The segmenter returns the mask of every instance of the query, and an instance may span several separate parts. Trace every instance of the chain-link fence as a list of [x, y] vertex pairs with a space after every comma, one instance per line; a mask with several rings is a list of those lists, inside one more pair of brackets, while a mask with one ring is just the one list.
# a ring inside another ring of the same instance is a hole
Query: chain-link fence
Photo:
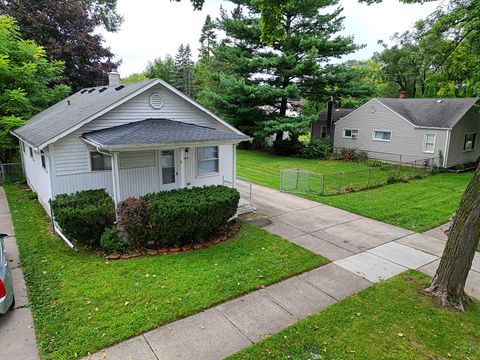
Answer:
[[430, 175], [432, 171], [432, 165], [424, 166], [424, 164], [431, 164], [433, 161], [423, 161], [415, 163], [394, 164], [384, 163], [363, 169], [342, 171], [333, 173], [320, 174], [300, 169], [288, 169], [280, 171], [280, 191], [292, 193], [306, 194], [331, 195], [339, 194], [372, 188], [394, 183], [407, 181], [411, 179], [421, 178]]
[[25, 178], [23, 170], [23, 167], [21, 163], [0, 163], [0, 184], [20, 182], [24, 180]]

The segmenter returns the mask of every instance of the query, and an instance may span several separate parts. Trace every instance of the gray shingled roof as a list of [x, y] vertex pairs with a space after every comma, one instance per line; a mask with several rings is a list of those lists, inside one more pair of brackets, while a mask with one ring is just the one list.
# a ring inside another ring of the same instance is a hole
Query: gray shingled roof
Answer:
[[426, 99], [409, 99], [387, 98], [377, 98], [377, 100], [415, 125], [425, 127], [452, 128], [478, 100], [478, 98], [458, 98]]
[[[343, 108], [337, 108], [339, 109], [334, 108], [332, 113], [333, 123], [337, 121], [341, 118], [347, 115], [353, 111], [355, 109]], [[318, 119], [317, 121], [324, 123], [328, 122], [327, 121], [328, 113], [328, 109], [321, 109], [318, 115]]]
[[33, 146], [38, 146], [52, 139], [126, 97], [156, 81], [156, 79], [149, 80], [126, 84], [121, 88], [117, 86], [101, 86], [94, 88], [84, 89], [59, 102], [43, 111], [33, 117], [23, 126], [13, 132], [17, 136]]
[[247, 136], [231, 132], [226, 132], [207, 127], [176, 121], [165, 119], [148, 119], [109, 128], [94, 131], [83, 134], [83, 137], [88, 141], [96, 143], [103, 147], [107, 148], [129, 146], [182, 143], [191, 143], [215, 141], [242, 141], [251, 139]]

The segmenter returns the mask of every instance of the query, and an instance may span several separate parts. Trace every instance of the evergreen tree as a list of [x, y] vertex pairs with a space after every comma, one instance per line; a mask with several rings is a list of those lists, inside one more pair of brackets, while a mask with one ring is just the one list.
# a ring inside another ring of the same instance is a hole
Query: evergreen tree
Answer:
[[149, 62], [145, 71], [145, 76], [148, 78], [160, 78], [171, 84], [175, 86], [176, 85], [175, 80], [175, 61], [170, 55], [166, 55], [163, 59], [159, 57], [154, 60], [153, 62]]
[[338, 0], [292, 0], [283, 8], [280, 26], [286, 31], [283, 39], [273, 41], [269, 47], [261, 41], [260, 4], [251, 0], [234, 0], [238, 7], [230, 14], [222, 10], [218, 28], [226, 33], [226, 37], [219, 45], [216, 51], [217, 86], [206, 91], [211, 106], [228, 120], [250, 135], [261, 137], [287, 130], [294, 136], [302, 129], [308, 126], [309, 119], [304, 116], [296, 117], [287, 116], [288, 99], [302, 97], [306, 92], [307, 83], [313, 78], [322, 76], [322, 64], [333, 58], [337, 58], [354, 51], [357, 47], [351, 38], [337, 35], [342, 28], [341, 8], [332, 8], [338, 4]]
[[217, 36], [215, 30], [215, 25], [210, 16], [211, 15], [207, 15], [205, 22], [201, 30], [200, 41], [201, 45], [200, 50], [200, 61], [206, 61], [210, 60], [213, 55], [213, 50], [216, 44], [216, 40]]
[[175, 87], [189, 97], [193, 97], [194, 64], [192, 59], [191, 49], [189, 43], [185, 46], [181, 44], [177, 53], [174, 60], [175, 68], [175, 72], [174, 81]]

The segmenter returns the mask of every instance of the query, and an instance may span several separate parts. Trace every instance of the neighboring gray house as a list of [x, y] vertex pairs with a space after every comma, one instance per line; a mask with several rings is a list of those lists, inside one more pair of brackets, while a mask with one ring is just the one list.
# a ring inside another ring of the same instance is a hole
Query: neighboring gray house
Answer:
[[400, 154], [403, 161], [411, 161], [431, 158], [435, 158], [436, 164], [451, 167], [459, 164], [477, 161], [480, 156], [480, 148], [478, 144], [478, 135], [480, 131], [480, 116], [477, 98], [408, 99], [380, 98], [374, 98], [336, 122], [335, 127], [334, 148], [350, 148], [368, 151], [370, 157], [388, 160], [398, 160]]
[[105, 188], [116, 203], [130, 196], [138, 197], [147, 193], [177, 188], [219, 184], [234, 186], [236, 175], [236, 144], [251, 139], [159, 78], [121, 85], [118, 73], [109, 74], [110, 86], [101, 86], [85, 89], [78, 92], [36, 115], [24, 126], [12, 132], [20, 141], [22, 160], [28, 184], [36, 192], [41, 203], [48, 210], [49, 200], [60, 194], [90, 189]]
[[[323, 109], [319, 112], [317, 120], [311, 125], [311, 139], [328, 139], [331, 137], [328, 133], [328, 109]], [[331, 125], [335, 125], [336, 122], [350, 113], [355, 109], [343, 108], [334, 108], [332, 111], [332, 116]]]

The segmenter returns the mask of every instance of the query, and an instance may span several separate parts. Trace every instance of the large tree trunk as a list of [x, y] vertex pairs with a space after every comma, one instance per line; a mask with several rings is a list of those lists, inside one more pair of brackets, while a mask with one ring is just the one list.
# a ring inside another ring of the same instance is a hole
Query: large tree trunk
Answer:
[[439, 266], [433, 279], [429, 287], [426, 292], [440, 299], [444, 305], [448, 305], [452, 304], [459, 309], [463, 311], [463, 304], [466, 297], [464, 291], [466, 280], [473, 261], [476, 250], [480, 237], [480, 165], [476, 171], [474, 176], [467, 188], [459, 205]]

